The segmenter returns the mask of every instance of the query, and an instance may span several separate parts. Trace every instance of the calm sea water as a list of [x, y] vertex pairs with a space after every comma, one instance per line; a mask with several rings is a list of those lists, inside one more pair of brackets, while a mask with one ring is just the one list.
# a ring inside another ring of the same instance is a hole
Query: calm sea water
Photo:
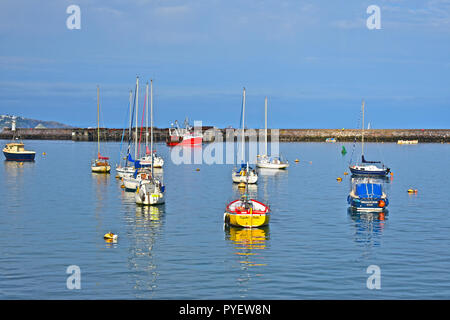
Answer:
[[[390, 200], [389, 212], [383, 221], [373, 215], [350, 215], [346, 199], [349, 189], [349, 176], [344, 176], [352, 150], [351, 143], [344, 144], [349, 152], [345, 157], [340, 154], [341, 144], [311, 143], [281, 143], [280, 150], [292, 164], [286, 172], [261, 173], [259, 183], [249, 192], [272, 207], [271, 223], [266, 229], [242, 230], [223, 227], [223, 214], [226, 203], [239, 196], [239, 191], [231, 182], [232, 165], [174, 165], [170, 159], [170, 149], [161, 143], [157, 145], [158, 152], [165, 158], [164, 179], [166, 186], [166, 202], [164, 206], [150, 208], [136, 206], [133, 193], [124, 192], [113, 171], [111, 175], [95, 175], [90, 172], [90, 160], [95, 156], [97, 144], [87, 142], [56, 141], [25, 141], [27, 148], [37, 151], [35, 163], [0, 162], [0, 299], [450, 299], [450, 185], [450, 144], [397, 145], [393, 144], [368, 144], [367, 158], [384, 160], [395, 174], [386, 186]], [[68, 290], [66, 268], [75, 264], [81, 269], [81, 290]], [[366, 285], [369, 265], [379, 266], [381, 273], [381, 289], [369, 290]], [[101, 145], [114, 163], [119, 157], [119, 142]], [[105, 243], [102, 236], [109, 231], [119, 234], [119, 241], [114, 244]], [[409, 195], [406, 190], [411, 187], [419, 190], [417, 195]], [[338, 176], [343, 178], [342, 182], [335, 181]]]

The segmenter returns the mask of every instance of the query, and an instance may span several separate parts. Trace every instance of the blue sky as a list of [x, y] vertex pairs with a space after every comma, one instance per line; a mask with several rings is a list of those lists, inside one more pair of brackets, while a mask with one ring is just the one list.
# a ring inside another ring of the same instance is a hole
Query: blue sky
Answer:
[[[243, 86], [247, 91], [247, 125], [255, 128], [264, 126], [264, 96], [269, 98], [269, 126], [275, 128], [357, 128], [362, 98], [366, 101], [366, 118], [373, 128], [450, 128], [450, 0], [291, 1], [275, 0], [136, 0], [118, 1], [60, 0], [46, 1], [2, 0], [0, 4], [0, 114], [14, 114], [30, 118], [53, 120], [76, 126], [96, 126], [96, 84], [100, 86], [103, 126], [121, 127], [125, 125], [129, 90], [133, 88], [138, 74], [142, 90], [151, 77], [154, 81], [155, 126], [166, 127], [175, 119], [182, 120], [187, 116], [191, 119], [202, 120], [205, 125], [238, 126]], [[81, 8], [81, 30], [71, 30], [66, 28], [66, 8], [73, 3]], [[381, 30], [369, 30], [366, 26], [368, 5], [378, 5], [381, 10]]]

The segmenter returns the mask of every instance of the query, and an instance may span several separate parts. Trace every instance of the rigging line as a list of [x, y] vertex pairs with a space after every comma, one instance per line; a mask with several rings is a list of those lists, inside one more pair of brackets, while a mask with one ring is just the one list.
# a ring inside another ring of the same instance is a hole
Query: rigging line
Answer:
[[138, 153], [139, 158], [140, 156], [140, 149], [142, 134], [143, 129], [143, 125], [145, 114], [146, 105], [147, 95], [145, 95], [145, 98], [144, 103], [142, 116], [141, 121], [141, 125], [139, 138]]
[[130, 154], [130, 149], [132, 138], [132, 125], [134, 117], [135, 111], [136, 101], [137, 87], [137, 83], [135, 86], [135, 90], [134, 95], [132, 112], [130, 125], [128, 139], [127, 160], [128, 158], [128, 154]]
[[[125, 134], [126, 126], [129, 115], [129, 106], [128, 104], [125, 120], [125, 125], [124, 125], [121, 139], [119, 153], [119, 165], [122, 161], [122, 152], [123, 142]], [[130, 104], [130, 101], [127, 103]]]

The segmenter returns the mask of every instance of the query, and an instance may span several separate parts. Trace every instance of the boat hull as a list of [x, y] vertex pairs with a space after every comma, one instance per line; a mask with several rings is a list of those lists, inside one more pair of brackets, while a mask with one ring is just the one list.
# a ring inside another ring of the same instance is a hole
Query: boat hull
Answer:
[[[360, 198], [356, 198], [349, 196], [348, 198], [348, 202], [350, 206], [350, 207], [353, 211], [364, 212], [381, 212], [385, 211], [387, 207], [389, 202], [388, 202], [387, 198], [380, 198], [370, 199]], [[380, 206], [380, 201], [384, 202], [384, 206]]]
[[35, 159], [35, 152], [29, 151], [30, 152], [19, 153], [15, 153], [3, 151], [5, 157], [7, 161], [21, 161], [19, 162], [28, 161], [34, 161]]
[[141, 181], [137, 179], [129, 176], [123, 178], [123, 186], [125, 187], [126, 191], [135, 191], [137, 188], [140, 182]]
[[91, 166], [91, 169], [93, 173], [109, 173], [111, 169], [112, 168], [108, 165], [99, 165], [95, 166]]
[[[163, 159], [159, 157], [155, 157], [153, 160], [153, 167], [156, 168], [162, 168], [164, 164], [164, 160]], [[151, 157], [150, 159], [144, 158], [146, 159], [141, 159], [140, 158], [139, 163], [141, 167], [148, 168], [152, 166]]]
[[[247, 181], [247, 176], [233, 173], [232, 176], [232, 181], [235, 183], [246, 183]], [[248, 183], [251, 184], [256, 184], [258, 180], [258, 176], [256, 175], [252, 175], [248, 176]]]
[[174, 146], [178, 145], [187, 146], [201, 145], [202, 143], [202, 137], [182, 138], [174, 137], [170, 137], [167, 142], [167, 145], [170, 146]]
[[119, 178], [123, 178], [128, 177], [133, 175], [136, 169], [133, 167], [117, 167], [116, 170], [117, 175]]
[[150, 193], [146, 194], [138, 192], [136, 192], [135, 197], [136, 204], [143, 205], [155, 205], [164, 204], [164, 197], [162, 193]]
[[287, 163], [278, 163], [280, 164], [272, 163], [267, 163], [261, 162], [263, 163], [258, 163], [255, 165], [259, 168], [274, 169], [285, 169], [289, 167], [289, 164]]
[[362, 169], [358, 169], [351, 167], [349, 167], [350, 170], [353, 175], [368, 176], [386, 176], [389, 172], [391, 170], [387, 169], [377, 170], [375, 171]]
[[226, 211], [224, 215], [224, 222], [232, 226], [238, 227], [249, 228], [253, 228], [262, 227], [268, 225], [270, 218], [270, 213], [260, 214], [239, 213], [235, 213]]

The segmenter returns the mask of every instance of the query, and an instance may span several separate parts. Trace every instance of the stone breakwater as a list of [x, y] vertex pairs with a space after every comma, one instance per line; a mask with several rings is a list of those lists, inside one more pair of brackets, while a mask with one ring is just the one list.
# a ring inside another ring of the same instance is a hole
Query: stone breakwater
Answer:
[[[396, 142], [399, 140], [418, 140], [419, 143], [427, 142], [442, 143], [450, 143], [450, 129], [370, 129], [365, 131], [365, 141], [370, 142]], [[361, 141], [361, 129], [278, 129], [278, 138], [280, 142], [323, 142], [328, 138], [335, 138], [337, 142], [341, 141], [346, 142]], [[95, 141], [97, 141], [97, 128], [37, 129], [31, 129], [17, 128], [16, 135], [23, 139], [52, 140]], [[225, 142], [227, 136], [237, 138], [239, 134], [239, 130], [235, 129], [221, 129], [213, 127], [203, 127], [204, 142], [213, 142], [217, 136], [222, 136]], [[100, 128], [100, 137], [101, 141], [121, 141], [123, 132], [123, 129], [118, 129]], [[154, 142], [165, 142], [168, 135], [168, 128], [154, 128]], [[8, 128], [4, 128], [0, 133], [0, 139], [10, 140], [13, 136], [13, 132]], [[258, 134], [262, 140], [264, 137], [264, 129], [246, 130], [246, 136], [252, 132]], [[276, 130], [269, 130], [269, 142], [272, 134], [276, 135]], [[128, 141], [128, 130], [126, 130], [124, 136], [124, 141]], [[143, 131], [141, 139], [145, 141], [145, 134]], [[135, 131], [133, 129], [132, 136], [134, 140]]]

